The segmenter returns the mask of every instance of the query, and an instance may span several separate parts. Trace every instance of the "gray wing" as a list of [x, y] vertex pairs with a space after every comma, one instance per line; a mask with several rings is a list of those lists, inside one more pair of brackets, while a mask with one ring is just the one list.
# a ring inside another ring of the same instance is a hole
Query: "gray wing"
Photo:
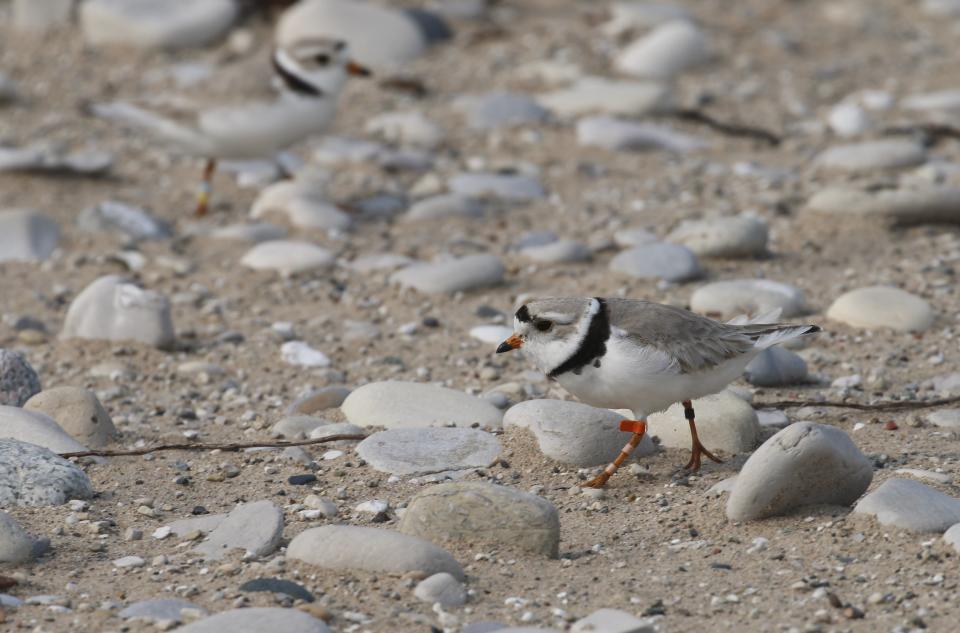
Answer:
[[627, 338], [639, 345], [652, 347], [667, 354], [676, 360], [683, 373], [692, 373], [709, 369], [752, 350], [758, 338], [783, 326], [756, 324], [739, 326], [724, 324], [679, 308], [644, 301], [613, 298], [607, 300], [610, 313], [611, 326], [624, 331]]

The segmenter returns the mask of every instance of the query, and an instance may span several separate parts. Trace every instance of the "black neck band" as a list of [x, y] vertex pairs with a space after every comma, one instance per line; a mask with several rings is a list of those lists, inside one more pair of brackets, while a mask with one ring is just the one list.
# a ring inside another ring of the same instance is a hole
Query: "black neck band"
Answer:
[[601, 298], [595, 298], [599, 305], [597, 313], [593, 316], [587, 331], [579, 347], [568, 359], [548, 373], [548, 377], [553, 378], [570, 371], [576, 371], [589, 364], [606, 353], [606, 342], [609, 338], [611, 331], [607, 306], [605, 300]]
[[274, 54], [271, 58], [272, 65], [275, 71], [288, 89], [297, 94], [306, 96], [317, 97], [323, 96], [324, 92], [310, 84], [287, 69], [280, 63]]

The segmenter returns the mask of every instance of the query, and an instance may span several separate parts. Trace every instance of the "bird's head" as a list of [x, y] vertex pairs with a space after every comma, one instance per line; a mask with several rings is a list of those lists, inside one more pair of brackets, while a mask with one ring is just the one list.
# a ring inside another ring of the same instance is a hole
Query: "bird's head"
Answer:
[[286, 90], [305, 96], [336, 96], [340, 91], [348, 76], [369, 76], [371, 71], [351, 60], [346, 41], [330, 38], [310, 38], [279, 47], [273, 53], [272, 62], [274, 69]]
[[586, 298], [546, 298], [528, 301], [519, 307], [514, 316], [514, 333], [497, 347], [497, 353], [502, 353], [521, 348], [530, 355], [540, 369], [547, 372], [558, 366], [575, 353], [584, 337], [594, 316], [600, 309], [600, 304], [596, 299]]

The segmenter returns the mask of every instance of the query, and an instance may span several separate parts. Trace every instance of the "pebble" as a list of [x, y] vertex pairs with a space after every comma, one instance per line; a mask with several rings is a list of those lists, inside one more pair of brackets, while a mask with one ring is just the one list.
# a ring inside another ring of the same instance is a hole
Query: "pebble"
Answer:
[[224, 517], [203, 542], [198, 544], [195, 550], [209, 560], [218, 560], [234, 549], [243, 549], [251, 556], [262, 557], [271, 553], [279, 547], [283, 531], [283, 511], [270, 500], [262, 500], [238, 505]]
[[756, 412], [761, 428], [767, 428], [780, 429], [784, 428], [790, 424], [790, 418], [782, 411], [771, 409], [757, 409]]
[[140, 288], [121, 276], [108, 274], [93, 281], [73, 300], [67, 311], [61, 335], [64, 339], [77, 338], [122, 341], [134, 341], [162, 349], [171, 347], [175, 340], [169, 300], [161, 294]]
[[301, 474], [299, 475], [294, 475], [290, 476], [287, 480], [290, 485], [307, 485], [317, 482], [317, 477], [313, 474]]
[[931, 185], [910, 189], [867, 191], [845, 187], [834, 187], [820, 190], [808, 200], [806, 208], [809, 212], [842, 215], [857, 215], [869, 218], [877, 217], [897, 225], [911, 225], [931, 223], [960, 223], [960, 187]]
[[757, 218], [749, 216], [733, 216], [681, 222], [666, 238], [669, 242], [684, 245], [700, 257], [739, 258], [761, 257], [767, 253], [768, 229], [765, 222]]
[[897, 474], [905, 474], [920, 479], [948, 485], [952, 483], [952, 477], [945, 473], [913, 468], [900, 468], [893, 471]]
[[806, 361], [796, 353], [778, 346], [774, 346], [761, 351], [747, 366], [745, 370], [745, 377], [747, 381], [756, 386], [767, 387], [775, 387], [801, 384], [807, 381], [808, 374]]
[[513, 548], [553, 558], [558, 557], [560, 524], [556, 508], [546, 499], [508, 487], [478, 482], [454, 482], [432, 486], [419, 493], [411, 500], [402, 517], [399, 528], [401, 532], [435, 541], [450, 541]]
[[872, 122], [869, 115], [858, 103], [844, 102], [833, 107], [827, 117], [827, 122], [832, 131], [838, 136], [845, 138], [857, 136], [867, 131], [871, 126]]
[[[700, 440], [707, 449], [713, 452], [718, 450], [729, 453], [745, 453], [753, 450], [759, 438], [760, 429], [756, 414], [751, 405], [727, 389], [719, 393], [697, 399], [692, 402], [696, 415], [696, 424]], [[663, 412], [651, 414], [648, 418], [649, 430], [651, 434], [659, 437], [663, 446], [675, 448], [689, 449], [691, 445], [689, 426], [680, 403], [676, 403]]]
[[116, 231], [135, 240], [164, 240], [172, 237], [173, 231], [169, 224], [164, 221], [153, 216], [149, 211], [133, 205], [115, 201], [104, 201], [94, 206], [86, 208], [77, 216], [77, 224], [81, 229], [92, 232]]
[[169, 524], [172, 533], [178, 537], [182, 537], [194, 532], [204, 534], [211, 532], [219, 526], [227, 516], [226, 514], [202, 514], [204, 515], [174, 521]]
[[686, 70], [702, 64], [711, 58], [710, 48], [706, 35], [690, 21], [681, 19], [668, 22], [660, 25], [631, 44], [617, 55], [614, 63], [617, 70], [633, 76], [655, 78], [670, 78]]
[[854, 513], [876, 516], [881, 525], [890, 525], [910, 531], [923, 533], [932, 532], [942, 533], [952, 526], [960, 522], [960, 500], [945, 494], [929, 486], [912, 480], [895, 478], [886, 481], [879, 487], [859, 501], [854, 509]]
[[328, 518], [336, 517], [338, 513], [338, 507], [331, 500], [315, 495], [309, 495], [304, 499], [303, 504], [309, 508], [315, 510], [319, 510], [322, 515]]
[[699, 277], [702, 272], [695, 254], [684, 246], [665, 243], [656, 243], [634, 247], [621, 252], [610, 261], [609, 268], [615, 272], [642, 279], [660, 279], [671, 282], [682, 282]]
[[608, 608], [604, 608], [596, 611], [586, 617], [574, 622], [570, 629], [571, 633], [656, 633], [655, 618], [640, 619], [623, 610]]
[[482, 216], [484, 212], [484, 207], [477, 199], [458, 194], [441, 194], [422, 199], [412, 204], [403, 216], [404, 221], [438, 220], [448, 218], [476, 218]]
[[581, 262], [587, 260], [591, 257], [591, 251], [588, 246], [576, 240], [562, 239], [543, 245], [529, 246], [520, 250], [520, 254], [534, 262], [547, 263], [564, 263]]
[[349, 263], [349, 267], [353, 270], [362, 273], [367, 273], [388, 270], [393, 270], [407, 266], [415, 262], [413, 259], [402, 255], [387, 253], [376, 254], [361, 256], [355, 259]]
[[142, 557], [130, 555], [119, 558], [113, 561], [114, 566], [121, 569], [128, 568], [137, 568], [145, 566], [146, 562]]
[[110, 170], [114, 161], [113, 155], [108, 152], [95, 149], [68, 151], [61, 144], [43, 141], [24, 147], [0, 147], [0, 172], [27, 173], [56, 176], [61, 175], [76, 175], [93, 177], [106, 175]]
[[350, 393], [352, 391], [347, 387], [337, 385], [333, 385], [312, 391], [303, 396], [299, 397], [286, 408], [287, 414], [298, 414], [310, 415], [319, 411], [332, 408], [339, 407]]
[[459, 580], [464, 579], [464, 573], [458, 562], [445, 550], [424, 539], [385, 529], [345, 525], [329, 525], [309, 529], [296, 535], [287, 548], [287, 558], [334, 571], [364, 571], [397, 574], [416, 571], [432, 574], [443, 572], [449, 573]]
[[541, 184], [536, 178], [521, 174], [509, 174], [478, 172], [470, 172], [457, 174], [451, 177], [447, 184], [451, 192], [474, 198], [491, 198], [509, 202], [526, 202], [545, 197], [545, 192]]
[[548, 111], [540, 105], [530, 96], [520, 93], [499, 91], [481, 95], [462, 96], [455, 100], [454, 105], [465, 117], [469, 127], [476, 130], [487, 130], [499, 127], [521, 125], [534, 125], [545, 121], [549, 115]]
[[933, 324], [935, 316], [931, 306], [923, 299], [898, 288], [883, 286], [871, 286], [850, 291], [837, 298], [827, 311], [827, 317], [853, 327], [870, 329], [879, 328], [888, 328], [901, 332], [917, 332], [929, 329]]
[[327, 250], [309, 242], [285, 240], [276, 240], [258, 243], [241, 258], [241, 264], [256, 270], [274, 270], [285, 276], [291, 276], [301, 273], [318, 270], [327, 270], [333, 267], [335, 260], [334, 255]]
[[957, 552], [960, 552], [960, 522], [952, 526], [944, 533], [943, 538], [948, 544], [952, 545]]
[[185, 618], [183, 611], [189, 611], [191, 615], [196, 614], [203, 616], [208, 615], [208, 611], [203, 607], [179, 598], [160, 598], [137, 601], [118, 612], [119, 618], [145, 620], [152, 622], [163, 621], [171, 621], [175, 623], [183, 622]]
[[359, 444], [356, 449], [358, 455], [378, 471], [399, 475], [421, 475], [447, 471], [489, 467], [500, 455], [501, 447], [496, 437], [484, 431], [467, 428], [397, 428], [373, 434]]
[[736, 279], [709, 283], [695, 290], [691, 296], [690, 305], [692, 311], [714, 317], [726, 319], [741, 315], [757, 316], [780, 309], [782, 318], [791, 318], [804, 313], [806, 309], [804, 295], [801, 290], [791, 285], [764, 279]]
[[233, 633], [262, 633], [266, 631], [273, 631], [285, 633], [331, 633], [325, 622], [297, 609], [281, 608], [249, 607], [224, 611], [190, 623], [177, 629], [178, 633], [222, 633], [226, 631]]
[[729, 520], [746, 521], [784, 515], [802, 506], [824, 504], [848, 506], [866, 491], [873, 477], [872, 461], [865, 457], [846, 433], [835, 427], [807, 422], [797, 422], [778, 432], [752, 454], [742, 468], [728, 502], [726, 512]]
[[414, 594], [418, 599], [431, 604], [439, 604], [446, 607], [461, 606], [466, 603], [467, 597], [466, 590], [460, 581], [449, 573], [441, 572], [430, 576], [418, 583], [414, 590]]
[[[312, 439], [320, 439], [337, 435], [364, 435], [364, 429], [358, 426], [348, 423], [335, 423], [333, 424], [326, 424], [315, 428], [307, 435]], [[354, 440], [343, 440], [330, 443], [329, 445], [344, 445], [349, 444]]]
[[503, 413], [488, 402], [462, 392], [430, 384], [399, 381], [373, 382], [355, 389], [344, 401], [341, 410], [350, 422], [359, 426], [380, 426], [388, 428], [407, 428], [451, 425], [468, 427], [477, 424], [485, 428], [501, 428]]
[[30, 411], [20, 408], [0, 405], [0, 438], [29, 443], [59, 453], [86, 451], [86, 447], [71, 436], [50, 417], [39, 411]]
[[582, 115], [599, 114], [630, 116], [638, 117], [670, 110], [673, 104], [672, 92], [667, 85], [656, 81], [617, 80], [603, 77], [590, 76], [580, 78], [570, 86], [537, 96], [539, 103], [559, 116], [569, 118]]
[[491, 254], [478, 254], [429, 263], [414, 264], [391, 274], [391, 282], [429, 294], [450, 293], [469, 290], [498, 284], [503, 280], [506, 270], [500, 258]]
[[32, 209], [13, 209], [0, 212], [0, 262], [9, 261], [41, 261], [49, 258], [59, 244], [60, 230], [55, 220], [44, 214]]
[[10, 515], [5, 512], [0, 511], [0, 563], [11, 564], [15, 565], [29, 561], [34, 558], [34, 541]]
[[115, 439], [117, 432], [111, 418], [92, 391], [77, 387], [62, 386], [42, 391], [29, 399], [22, 407], [26, 410], [40, 412], [45, 414], [57, 422], [61, 428], [82, 444], [96, 448], [105, 446]]
[[657, 243], [660, 241], [656, 235], [643, 228], [635, 227], [633, 228], [620, 229], [613, 234], [613, 241], [618, 247], [627, 248], [652, 244]]
[[276, 578], [258, 578], [248, 581], [239, 586], [238, 590], [244, 592], [269, 592], [275, 594], [283, 594], [295, 600], [302, 600], [309, 603], [314, 601], [314, 595], [301, 585], [295, 582], [288, 580]]
[[722, 480], [711, 486], [705, 494], [705, 496], [713, 498], [719, 498], [725, 493], [731, 493], [735, 487], [737, 478], [737, 474]]
[[275, 183], [264, 188], [253, 203], [250, 213], [251, 219], [266, 219], [272, 214], [283, 215], [289, 223], [297, 228], [342, 231], [352, 227], [353, 221], [349, 215], [325, 199], [325, 189], [323, 184], [301, 179], [295, 179]]
[[443, 129], [419, 111], [385, 113], [375, 116], [366, 123], [365, 129], [367, 133], [379, 136], [389, 142], [407, 146], [419, 147], [425, 149], [435, 149], [443, 143], [446, 135]]
[[678, 132], [670, 127], [648, 123], [642, 123], [606, 116], [590, 116], [579, 120], [576, 127], [577, 141], [581, 146], [596, 146], [611, 150], [662, 150], [679, 154], [691, 152], [705, 147], [706, 143], [700, 139]]
[[257, 243], [284, 239], [288, 233], [286, 228], [275, 224], [264, 222], [256, 223], [236, 223], [216, 228], [210, 233], [210, 237], [220, 240], [226, 240]]
[[322, 352], [311, 347], [303, 341], [289, 341], [281, 345], [281, 359], [286, 363], [292, 365], [311, 368], [318, 367], [329, 367], [331, 364], [329, 357]]
[[41, 446], [10, 439], [0, 439], [0, 507], [27, 506], [35, 507], [61, 505], [72, 499], [90, 499], [93, 494], [91, 484], [86, 474], [75, 465]]
[[[543, 399], [525, 401], [513, 406], [504, 414], [503, 421], [504, 428], [516, 427], [529, 429], [536, 437], [541, 452], [548, 457], [563, 463], [580, 467], [588, 467], [608, 464], [619, 452], [629, 435], [619, 430], [619, 424], [624, 415], [605, 409], [592, 407], [578, 402]], [[633, 453], [635, 458], [654, 454], [657, 449], [647, 433]]]
[[33, 396], [41, 391], [41, 382], [35, 371], [22, 353], [7, 349], [0, 348], [0, 405], [19, 407], [25, 403]]
[[927, 415], [926, 420], [934, 426], [947, 428], [960, 429], [960, 409], [955, 408], [953, 409], [941, 409], [933, 411]]
[[110, 46], [121, 45], [147, 49], [169, 49], [205, 46], [215, 42], [225, 35], [239, 15], [239, 7], [229, 0], [169, 0], [159, 3], [152, 0], [88, 0], [80, 6], [79, 13], [80, 21], [86, 41], [96, 46]]
[[822, 169], [861, 173], [884, 169], [892, 169], [909, 167], [921, 164], [926, 161], [926, 151], [922, 145], [915, 141], [904, 139], [886, 139], [834, 146], [821, 153], [814, 161]]
[[960, 373], [950, 373], [933, 377], [930, 381], [925, 381], [924, 386], [928, 386], [937, 393], [948, 397], [954, 395], [960, 396]]
[[271, 427], [271, 431], [274, 436], [290, 439], [302, 439], [308, 436], [310, 432], [319, 427], [328, 424], [327, 420], [309, 415], [299, 414], [291, 414], [283, 417]]
[[932, 118], [942, 123], [955, 124], [960, 120], [960, 89], [951, 89], [930, 93], [926, 93], [908, 96], [901, 101], [900, 107], [907, 110], [918, 110], [930, 114]]

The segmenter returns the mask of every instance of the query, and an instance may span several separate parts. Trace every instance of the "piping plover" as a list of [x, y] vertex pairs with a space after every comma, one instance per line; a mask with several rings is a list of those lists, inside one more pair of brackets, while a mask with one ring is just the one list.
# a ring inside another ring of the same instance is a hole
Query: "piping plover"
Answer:
[[367, 69], [350, 60], [346, 43], [340, 40], [313, 38], [275, 49], [272, 54], [275, 93], [270, 98], [226, 103], [205, 107], [193, 107], [181, 104], [161, 110], [120, 102], [91, 105], [91, 109], [97, 115], [145, 130], [179, 152], [207, 159], [196, 214], [203, 215], [207, 209], [211, 181], [218, 159], [256, 158], [272, 154], [326, 128], [335, 114], [338, 96], [348, 75], [368, 76]]
[[[783, 325], [749, 322], [745, 324], [721, 323], [679, 308], [640, 300], [588, 298], [549, 298], [530, 301], [515, 311], [514, 334], [496, 348], [498, 354], [523, 347], [539, 369], [585, 403], [599, 407], [632, 410], [635, 419], [621, 421], [620, 429], [634, 433], [621, 453], [599, 476], [587, 483], [587, 487], [601, 487], [636, 448], [646, 430], [646, 416], [681, 401], [692, 435], [692, 454], [686, 469], [699, 470], [702, 454], [717, 462], [721, 462], [701, 444], [697, 434], [692, 400], [718, 392], [740, 376], [751, 359], [768, 347], [821, 330], [816, 325]], [[761, 320], [776, 319], [768, 315]]]

